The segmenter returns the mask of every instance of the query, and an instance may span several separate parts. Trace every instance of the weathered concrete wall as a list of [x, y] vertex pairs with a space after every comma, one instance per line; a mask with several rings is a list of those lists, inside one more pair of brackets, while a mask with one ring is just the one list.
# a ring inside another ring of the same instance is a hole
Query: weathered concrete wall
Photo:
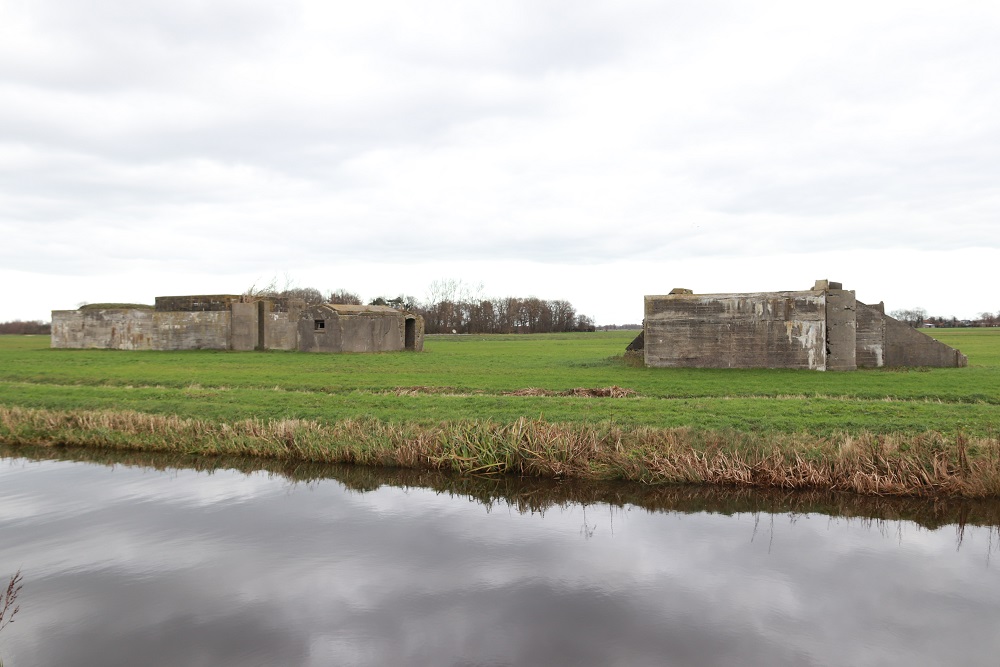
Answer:
[[857, 351], [859, 367], [905, 366], [950, 367], [963, 367], [967, 365], [967, 357], [960, 352], [885, 314], [883, 303], [871, 306], [858, 302], [858, 324]]
[[88, 309], [52, 311], [52, 327], [51, 348], [76, 348], [142, 350], [156, 349], [153, 316], [155, 311], [138, 309]]
[[870, 368], [881, 367], [885, 365], [885, 327], [884, 304], [869, 305], [856, 301], [857, 311], [856, 361], [859, 368]]
[[51, 348], [91, 348], [137, 350], [229, 349], [230, 312], [161, 312], [137, 309], [86, 309], [71, 311], [52, 311], [53, 327]]
[[281, 312], [270, 312], [265, 315], [265, 345], [266, 349], [283, 350], [298, 350], [298, 332], [299, 308], [291, 311]]
[[298, 317], [302, 307], [299, 301], [289, 303], [286, 299], [281, 305], [269, 300], [259, 300], [246, 303], [233, 303], [231, 307], [232, 317], [232, 349], [241, 351], [258, 349], [291, 350], [298, 349]]
[[885, 366], [899, 366], [964, 367], [969, 363], [967, 357], [958, 351], [889, 316], [884, 316], [885, 334]]
[[826, 299], [823, 291], [696, 295], [680, 293], [645, 297], [645, 360], [647, 366], [668, 367], [763, 368], [774, 367], [824, 370], [826, 366]]
[[241, 351], [248, 351], [253, 350], [258, 346], [259, 326], [257, 303], [233, 303], [231, 307], [232, 324], [231, 339], [231, 349]]
[[335, 312], [323, 307], [318, 307], [305, 310], [300, 314], [298, 321], [298, 350], [306, 352], [321, 352], [338, 353], [342, 351], [342, 333], [339, 321], [339, 315]]
[[378, 314], [369, 315], [365, 314], [347, 316], [341, 315], [339, 319], [342, 351], [359, 353], [372, 352], [400, 351], [404, 349], [403, 330], [403, 316], [395, 317]]
[[401, 351], [405, 349], [421, 351], [424, 344], [424, 328], [422, 318], [409, 313], [387, 309], [366, 311], [363, 307], [338, 307], [346, 312], [339, 312], [337, 306], [319, 306], [303, 310], [298, 320], [298, 349], [310, 352], [353, 352], [360, 353]]
[[[173, 350], [201, 349], [240, 350], [268, 349], [334, 352], [377, 352], [409, 349], [422, 350], [424, 339], [423, 319], [418, 316], [384, 307], [348, 306], [317, 306], [305, 312], [303, 301], [296, 299], [267, 299], [244, 303], [240, 297], [232, 295], [200, 295], [184, 297], [157, 297], [157, 310], [132, 308], [93, 308], [71, 311], [53, 311], [52, 347]], [[314, 326], [318, 320], [323, 326]]]
[[859, 367], [902, 366], [954, 367], [967, 365], [967, 358], [956, 350], [886, 315], [882, 304], [871, 306], [857, 301], [853, 291], [843, 289], [839, 283], [820, 279], [811, 291], [696, 295], [687, 290], [675, 290], [666, 296], [647, 296], [645, 304], [644, 351], [647, 366], [807, 368], [817, 370], [854, 370]]
[[827, 347], [826, 370], [837, 371], [856, 371], [856, 339], [857, 335], [856, 318], [856, 300], [854, 291], [833, 288], [826, 290], [826, 335]]
[[178, 311], [193, 312], [228, 311], [233, 303], [241, 303], [242, 297], [238, 295], [188, 295], [186, 296], [163, 296], [155, 298], [155, 309], [160, 312], [174, 312]]
[[154, 349], [165, 350], [215, 349], [224, 350], [231, 348], [231, 313], [227, 311], [210, 311], [206, 312], [153, 312]]

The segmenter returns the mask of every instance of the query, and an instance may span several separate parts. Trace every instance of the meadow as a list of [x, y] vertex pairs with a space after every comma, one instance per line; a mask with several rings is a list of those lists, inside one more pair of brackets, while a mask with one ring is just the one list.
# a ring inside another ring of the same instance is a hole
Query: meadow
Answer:
[[[423, 354], [329, 355], [275, 352], [51, 350], [48, 337], [0, 336], [0, 443], [74, 444], [238, 453], [317, 460], [347, 460], [392, 465], [450, 467], [457, 470], [643, 479], [647, 481], [712, 481], [708, 472], [658, 470], [645, 464], [629, 472], [623, 462], [580, 460], [575, 465], [537, 466], [521, 448], [525, 440], [556, 438], [559, 430], [576, 438], [567, 450], [607, 447], [607, 439], [628, 443], [629, 459], [660, 455], [645, 446], [731, 456], [754, 453], [748, 468], [770, 459], [772, 485], [830, 487], [809, 471], [790, 479], [773, 477], [776, 470], [797, 459], [822, 468], [860, 442], [870, 450], [866, 464], [893, 474], [894, 456], [921, 453], [914, 465], [931, 477], [920, 484], [927, 489], [943, 488], [941, 480], [995, 460], [1000, 411], [1000, 329], [929, 330], [930, 334], [968, 354], [970, 367], [959, 369], [872, 369], [846, 373], [780, 370], [648, 369], [625, 358], [622, 352], [635, 333], [626, 331], [540, 335], [428, 336]], [[330, 453], [329, 440], [364, 443], [365, 451]], [[733, 468], [716, 482], [737, 484], [748, 475]], [[420, 441], [429, 448], [391, 455]], [[232, 450], [225, 438], [236, 438], [244, 449]], [[484, 447], [496, 460], [476, 458]], [[247, 444], [257, 432], [265, 445]], [[457, 450], [448, 449], [455, 440], [466, 443]], [[961, 493], [990, 494], [979, 487]], [[172, 444], [166, 431], [180, 433]], [[269, 442], [286, 443], [271, 452]]]
[[[989, 435], [1000, 425], [1000, 329], [931, 330], [937, 337], [969, 354], [970, 366], [962, 369], [875, 369], [839, 374], [792, 370], [652, 369], [626, 362], [622, 354], [635, 332], [476, 336], [429, 336], [422, 354], [328, 355], [277, 352], [49, 350], [47, 337], [0, 336], [0, 404], [55, 409], [122, 409], [216, 420], [294, 418], [332, 422], [353, 417], [430, 424], [442, 421], [489, 419], [503, 423], [525, 417], [555, 422], [589, 423], [611, 421], [624, 426], [685, 427], [826, 434], [838, 431], [888, 433], [965, 430], [969, 435]], [[621, 398], [596, 398], [577, 390], [619, 387]]]

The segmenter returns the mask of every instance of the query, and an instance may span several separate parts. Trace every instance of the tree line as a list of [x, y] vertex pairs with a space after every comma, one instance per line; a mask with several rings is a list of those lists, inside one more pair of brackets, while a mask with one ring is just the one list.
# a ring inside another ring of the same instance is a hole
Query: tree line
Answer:
[[498, 298], [483, 298], [453, 301], [445, 300], [418, 305], [416, 311], [423, 316], [426, 333], [547, 333], [577, 331], [595, 331], [595, 326], [591, 317], [578, 313], [570, 302], [563, 300], [545, 300], [537, 298], [502, 297]]
[[982, 312], [976, 318], [961, 320], [955, 317], [929, 316], [926, 309], [918, 308], [896, 310], [889, 312], [890, 316], [915, 328], [925, 326], [931, 326], [945, 328], [976, 327], [995, 327], [1000, 326], [1000, 310], [996, 313]]
[[[572, 304], [565, 300], [547, 300], [534, 297], [489, 297], [482, 295], [482, 285], [471, 286], [459, 280], [440, 280], [431, 283], [427, 300], [419, 300], [413, 296], [401, 294], [394, 297], [383, 295], [370, 300], [367, 305], [387, 306], [416, 313], [424, 317], [425, 333], [547, 333], [595, 330], [594, 319], [578, 312]], [[338, 289], [325, 292], [309, 287], [304, 288], [288, 287], [277, 289], [273, 283], [263, 288], [252, 288], [244, 294], [258, 298], [288, 298], [301, 299], [308, 305], [317, 305], [322, 303], [360, 305], [364, 303], [358, 294], [344, 289]]]
[[33, 335], [46, 335], [51, 334], [51, 324], [36, 320], [30, 321], [14, 320], [0, 323], [0, 334]]
[[961, 320], [955, 317], [950, 317], [930, 316], [925, 319], [925, 324], [929, 324], [937, 327], [995, 327], [1000, 326], [1000, 310], [995, 314], [987, 312], [980, 313], [978, 317], [971, 319]]

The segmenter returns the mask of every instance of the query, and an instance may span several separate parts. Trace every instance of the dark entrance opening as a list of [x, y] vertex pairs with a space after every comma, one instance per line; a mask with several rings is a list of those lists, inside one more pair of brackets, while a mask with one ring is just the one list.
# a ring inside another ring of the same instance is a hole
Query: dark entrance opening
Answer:
[[415, 350], [416, 342], [416, 322], [414, 318], [407, 318], [405, 321], [405, 331], [404, 346], [406, 350]]
[[257, 343], [255, 347], [256, 350], [266, 350], [266, 316], [267, 312], [265, 302], [262, 300], [257, 302]]

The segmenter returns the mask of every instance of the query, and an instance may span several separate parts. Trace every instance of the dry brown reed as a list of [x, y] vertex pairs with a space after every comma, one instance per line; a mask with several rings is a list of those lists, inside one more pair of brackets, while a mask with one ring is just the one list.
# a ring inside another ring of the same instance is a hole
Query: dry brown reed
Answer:
[[626, 398], [639, 396], [634, 390], [613, 385], [612, 386], [591, 388], [587, 387], [578, 387], [563, 391], [556, 391], [532, 387], [501, 393], [506, 396], [563, 396], [597, 398]]
[[799, 515], [816, 514], [866, 521], [874, 525], [887, 521], [908, 521], [932, 530], [954, 524], [960, 532], [966, 526], [1000, 526], [1000, 501], [992, 498], [885, 496], [812, 489], [800, 490], [772, 489], [701, 484], [646, 484], [594, 479], [525, 477], [510, 475], [466, 475], [425, 468], [406, 468], [319, 463], [298, 460], [220, 455], [214, 456], [142, 450], [123, 451], [89, 447], [0, 446], [0, 456], [82, 462], [113, 466], [129, 466], [160, 470], [187, 469], [206, 472], [229, 470], [250, 474], [261, 472], [284, 479], [293, 484], [335, 480], [349, 490], [363, 493], [387, 486], [428, 489], [473, 500], [489, 508], [499, 503], [522, 513], [543, 513], [556, 506], [604, 504], [619, 508], [628, 506], [659, 512], [758, 513]]
[[[531, 397], [542, 396], [555, 396], [597, 398], [626, 398], [640, 396], [634, 390], [613, 385], [608, 387], [577, 387], [569, 390], [559, 391], [530, 387], [501, 393], [500, 395], [509, 396]], [[480, 390], [470, 391], [444, 386], [410, 386], [408, 387], [398, 387], [382, 393], [399, 396], [409, 396], [426, 394], [437, 395], [466, 396], [481, 395], [486, 393]]]
[[23, 577], [19, 569], [10, 579], [7, 587], [0, 601], [0, 630], [14, 622], [14, 617], [18, 614], [20, 607], [17, 601], [18, 596], [23, 586], [22, 583]]
[[933, 432], [912, 436], [863, 433], [822, 437], [806, 434], [772, 435], [687, 429], [627, 428], [612, 424], [558, 424], [523, 418], [507, 424], [489, 421], [445, 422], [432, 426], [353, 419], [332, 423], [299, 420], [218, 422], [130, 412], [56, 411], [0, 406], [0, 443], [14, 445], [78, 446], [202, 455], [227, 455], [322, 463], [344, 463], [450, 471], [474, 475], [507, 474], [562, 479], [629, 480], [650, 484], [712, 484], [732, 487], [845, 491], [867, 495], [910, 496], [1000, 497], [1000, 440], [994, 437], [970, 439], [959, 433], [952, 437]]

